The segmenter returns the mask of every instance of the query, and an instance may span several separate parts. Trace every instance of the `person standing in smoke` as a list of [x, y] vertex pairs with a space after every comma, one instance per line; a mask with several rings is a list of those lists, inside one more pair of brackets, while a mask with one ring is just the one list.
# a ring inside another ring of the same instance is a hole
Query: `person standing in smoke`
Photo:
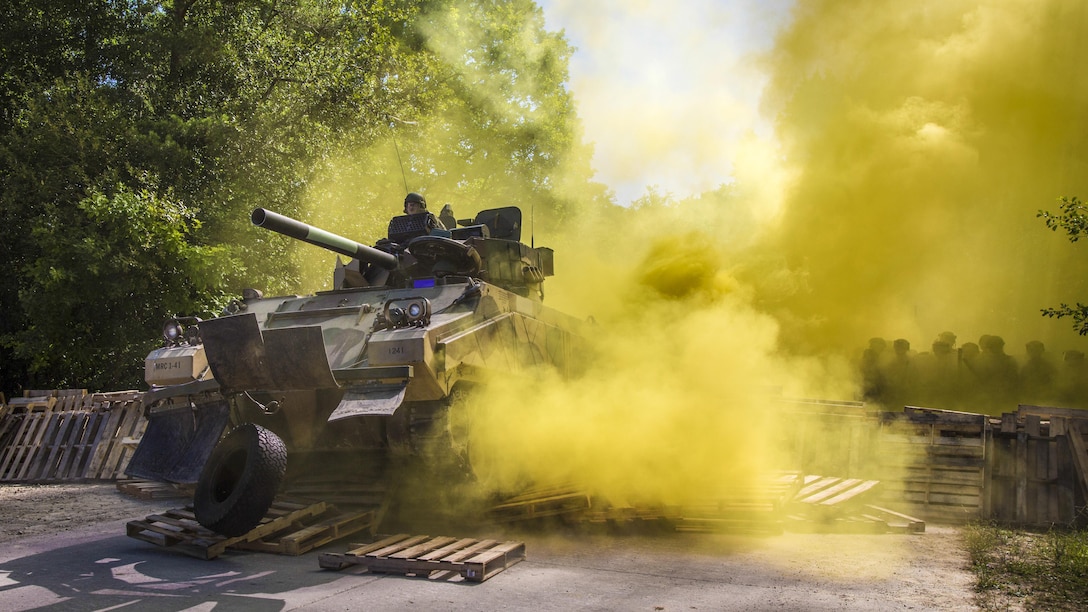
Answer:
[[862, 388], [862, 400], [866, 402], [882, 403], [886, 387], [882, 370], [879, 363], [879, 353], [871, 348], [866, 348], [862, 354], [859, 366]]
[[946, 340], [942, 340], [943, 334], [932, 343], [932, 353], [920, 354], [916, 360], [918, 374], [919, 398], [927, 407], [946, 408], [951, 407], [955, 395], [957, 379], [957, 359], [952, 347]]
[[1021, 392], [1020, 397], [1022, 402], [1040, 405], [1045, 405], [1053, 400], [1053, 389], [1057, 372], [1057, 368], [1046, 355], [1044, 343], [1034, 340], [1025, 344], [1027, 357], [1020, 371]]
[[1014, 358], [1004, 353], [1004, 341], [1000, 336], [984, 335], [979, 340], [980, 353], [975, 370], [978, 375], [984, 410], [992, 414], [998, 414], [1007, 409], [1015, 409], [1018, 396], [1018, 367]]
[[886, 406], [895, 409], [904, 407], [915, 391], [917, 383], [917, 373], [910, 354], [910, 344], [908, 340], [900, 338], [893, 341], [893, 355], [884, 370], [884, 376], [887, 383], [887, 399]]
[[967, 342], [958, 350], [959, 362], [957, 381], [957, 394], [962, 408], [969, 411], [978, 411], [981, 401], [980, 397], [981, 389], [980, 379], [978, 373], [978, 361], [980, 354], [979, 346], [972, 342]]
[[956, 351], [956, 346], [957, 336], [953, 332], [949, 331], [944, 331], [939, 334], [937, 340], [938, 341], [946, 343], [950, 351]]
[[886, 388], [886, 383], [883, 370], [883, 353], [886, 347], [886, 342], [883, 338], [875, 337], [870, 339], [868, 348], [863, 351], [858, 366], [858, 371], [861, 379], [862, 393], [862, 401], [883, 404]]

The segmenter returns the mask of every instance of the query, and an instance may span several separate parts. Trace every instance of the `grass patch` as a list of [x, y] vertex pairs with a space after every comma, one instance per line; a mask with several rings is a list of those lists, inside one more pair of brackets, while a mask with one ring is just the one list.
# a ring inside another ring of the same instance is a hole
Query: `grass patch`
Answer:
[[1045, 532], [1034, 532], [1012, 529], [986, 524], [974, 524], [965, 528], [963, 532], [972, 570], [976, 577], [977, 602], [983, 610], [1002, 610], [1012, 608], [1021, 608], [1029, 610], [1060, 610], [1079, 611], [1088, 609], [1088, 531], [1055, 529]]

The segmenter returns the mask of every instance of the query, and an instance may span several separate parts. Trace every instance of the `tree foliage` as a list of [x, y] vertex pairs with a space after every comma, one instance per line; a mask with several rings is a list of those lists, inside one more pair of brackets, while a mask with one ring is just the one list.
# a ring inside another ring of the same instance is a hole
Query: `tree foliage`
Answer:
[[3, 0], [0, 4], [0, 65], [0, 265], [10, 273], [0, 289], [0, 389], [76, 386], [110, 390], [140, 385], [142, 357], [157, 343], [162, 319], [175, 314], [210, 315], [247, 285], [287, 293], [299, 287], [300, 273], [290, 242], [249, 227], [249, 211], [259, 206], [300, 217], [317, 180], [337, 176], [330, 160], [392, 140], [404, 148], [406, 172], [416, 187], [439, 190], [455, 201], [526, 198], [561, 219], [564, 203], [553, 186], [570, 178], [571, 159], [579, 160], [574, 180], [589, 180], [588, 153], [578, 144], [579, 126], [565, 85], [570, 48], [561, 35], [545, 31], [542, 13], [532, 0], [293, 0], [53, 1]]
[[[1040, 210], [1037, 216], [1043, 219], [1047, 227], [1053, 231], [1064, 230], [1070, 242], [1077, 242], [1081, 237], [1088, 236], [1088, 208], [1077, 196], [1071, 198], [1063, 197], [1059, 198], [1059, 208], [1057, 213]], [[1080, 335], [1088, 335], [1088, 305], [1078, 302], [1073, 305], [1062, 303], [1056, 308], [1046, 308], [1041, 311], [1044, 316], [1054, 318], [1072, 317], [1074, 327]]]

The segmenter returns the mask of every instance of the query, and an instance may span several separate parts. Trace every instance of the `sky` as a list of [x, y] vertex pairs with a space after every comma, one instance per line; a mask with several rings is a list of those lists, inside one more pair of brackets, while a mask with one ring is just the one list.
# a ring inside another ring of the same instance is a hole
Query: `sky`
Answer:
[[732, 182], [738, 146], [746, 138], [772, 139], [770, 124], [760, 113], [760, 97], [768, 77], [759, 67], [760, 56], [772, 48], [775, 31], [786, 21], [792, 0], [704, 0], [695, 2], [667, 3], [644, 0], [605, 0], [589, 3], [567, 0], [541, 0], [547, 25], [550, 30], [562, 30], [576, 50], [570, 62], [570, 86], [586, 131], [586, 139], [594, 144], [596, 177], [615, 191], [618, 203], [627, 205], [651, 187], [681, 199]]

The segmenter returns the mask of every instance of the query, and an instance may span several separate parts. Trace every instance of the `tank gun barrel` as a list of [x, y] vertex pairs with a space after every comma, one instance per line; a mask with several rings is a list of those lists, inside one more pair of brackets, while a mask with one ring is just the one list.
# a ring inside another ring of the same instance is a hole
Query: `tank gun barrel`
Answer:
[[396, 269], [399, 261], [395, 255], [362, 244], [263, 208], [255, 208], [251, 215], [251, 220], [254, 225], [303, 241], [328, 250], [374, 264], [388, 270]]

